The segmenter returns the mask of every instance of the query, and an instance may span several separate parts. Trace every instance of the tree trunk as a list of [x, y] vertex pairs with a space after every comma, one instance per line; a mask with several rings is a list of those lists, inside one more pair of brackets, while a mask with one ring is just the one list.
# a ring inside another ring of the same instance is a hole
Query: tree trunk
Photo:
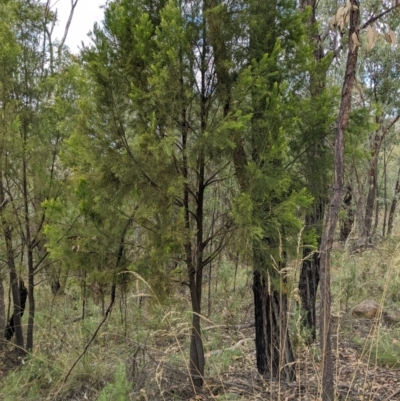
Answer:
[[365, 229], [362, 235], [362, 239], [363, 245], [367, 245], [371, 243], [372, 225], [373, 215], [374, 211], [374, 207], [377, 194], [377, 177], [378, 157], [380, 148], [381, 138], [379, 131], [375, 134], [374, 143], [371, 150], [372, 158], [368, 172], [368, 193], [366, 202], [365, 215]]
[[400, 168], [397, 175], [397, 178], [393, 197], [389, 214], [387, 234], [391, 235], [393, 228], [393, 227], [395, 212], [398, 200], [400, 193]]
[[255, 336], [257, 368], [259, 373], [273, 379], [290, 382], [295, 380], [295, 375], [294, 358], [292, 352], [288, 329], [287, 308], [287, 297], [284, 280], [280, 279], [280, 275], [273, 277], [270, 276], [270, 271], [266, 271], [266, 267], [272, 263], [265, 259], [269, 258], [269, 254], [255, 245], [253, 259], [254, 268], [253, 279], [253, 289], [255, 313]]
[[345, 131], [347, 127], [351, 105], [351, 101], [352, 89], [355, 81], [358, 52], [358, 46], [354, 45], [353, 34], [358, 37], [359, 25], [359, 4], [357, 0], [351, 0], [352, 7], [350, 15], [349, 43], [345, 75], [342, 90], [341, 102], [336, 125], [334, 152], [334, 175], [333, 192], [330, 200], [329, 205], [326, 223], [321, 242], [320, 278], [321, 292], [320, 336], [322, 356], [322, 387], [323, 391], [322, 396], [322, 401], [334, 401], [333, 373], [333, 364], [331, 348], [331, 304], [330, 281], [330, 256], [341, 202], [344, 183], [344, 169]]
[[[308, 344], [316, 340], [316, 298], [319, 280], [320, 259], [316, 250], [310, 248], [304, 243], [303, 258], [298, 288], [301, 301], [302, 325], [310, 334], [306, 341]], [[306, 228], [315, 228], [317, 236], [318, 252], [320, 248], [323, 221], [327, 197], [328, 196], [326, 187], [327, 171], [324, 163], [318, 164], [318, 159], [324, 159], [324, 155], [326, 151], [323, 143], [324, 139], [320, 139], [307, 153], [311, 172], [315, 169], [321, 169], [319, 172], [319, 178], [317, 179], [310, 174], [308, 186], [311, 192], [315, 198], [313, 208], [307, 215], [305, 219]], [[326, 77], [328, 65], [322, 66], [322, 61], [325, 56], [320, 34], [316, 28], [316, 14], [317, 0], [301, 0], [299, 4], [300, 9], [303, 13], [307, 7], [311, 7], [311, 11], [308, 22], [309, 37], [314, 47], [314, 58], [315, 66], [310, 77], [310, 91], [311, 99], [316, 100], [323, 94], [326, 88]], [[320, 132], [321, 138], [324, 138], [324, 131]]]
[[[196, 236], [195, 252], [192, 252], [192, 242], [189, 240], [185, 245], [186, 263], [188, 272], [192, 311], [192, 324], [190, 346], [190, 362], [189, 366], [192, 382], [195, 387], [201, 387], [203, 383], [205, 360], [204, 350], [201, 333], [201, 326], [200, 322], [203, 272], [203, 252], [204, 248], [203, 243], [203, 223], [204, 189], [204, 176], [205, 162], [202, 153], [198, 160], [198, 187], [196, 193], [196, 205], [197, 203], [195, 224], [197, 229]], [[182, 161], [183, 171], [183, 176], [185, 180], [183, 199], [185, 214], [185, 226], [188, 233], [191, 233], [191, 220], [189, 178], [187, 157], [186, 152], [188, 129], [186, 122], [186, 110], [182, 110], [182, 139], [183, 157]]]
[[[301, 301], [302, 325], [305, 328], [310, 332], [309, 338], [305, 339], [308, 344], [316, 340], [316, 298], [319, 281], [320, 259], [318, 251], [311, 252], [306, 247], [303, 252], [303, 261], [299, 281], [299, 293]], [[306, 219], [306, 225], [311, 227], [317, 224], [322, 224], [325, 205], [321, 198], [319, 208], [314, 213], [307, 216]], [[320, 246], [320, 237], [318, 237], [318, 250]]]
[[13, 248], [12, 243], [11, 231], [7, 224], [3, 220], [3, 231], [5, 239], [6, 244], [7, 262], [9, 270], [10, 284], [12, 295], [13, 308], [12, 321], [12, 325], [9, 326], [13, 328], [12, 332], [7, 332], [11, 334], [11, 336], [6, 333], [6, 338], [10, 340], [12, 336], [15, 332], [16, 339], [16, 343], [20, 350], [23, 354], [24, 347], [23, 332], [21, 322], [21, 311], [22, 311], [20, 299], [20, 293], [18, 283], [18, 278], [14, 260], [14, 252]]
[[[29, 198], [27, 178], [27, 165], [24, 154], [23, 167], [23, 185], [24, 207], [25, 232], [24, 239], [26, 244], [27, 254], [28, 280], [28, 299], [29, 303], [26, 348], [27, 352], [31, 352], [33, 348], [33, 339], [34, 323], [35, 309], [34, 286], [34, 273], [35, 275], [33, 257], [33, 246], [31, 238], [31, 229], [29, 213]], [[25, 132], [24, 140], [26, 141], [27, 135]]]
[[[386, 226], [388, 209], [387, 194], [387, 170], [386, 149], [386, 144], [384, 141], [384, 164], [383, 162], [384, 170], [383, 172], [384, 176], [384, 197], [383, 195], [384, 201], [384, 211], [383, 220], [382, 237], [384, 238], [386, 235]], [[376, 227], [379, 214], [377, 210], [376, 217]], [[378, 192], [378, 187], [377, 190]]]
[[5, 345], [4, 339], [5, 337], [5, 333], [4, 329], [6, 325], [5, 310], [5, 294], [3, 282], [3, 280], [0, 276], [0, 331], [0, 352], [4, 351]]
[[190, 372], [193, 383], [195, 387], [201, 387], [203, 383], [205, 360], [203, 343], [201, 333], [200, 317], [201, 311], [200, 302], [196, 288], [196, 284], [195, 273], [193, 272], [190, 276], [190, 287], [192, 307], [192, 325], [190, 347]]
[[346, 192], [343, 198], [342, 207], [346, 214], [340, 225], [340, 237], [341, 241], [346, 242], [353, 228], [354, 224], [354, 213], [352, 204], [353, 198], [352, 191], [352, 187], [349, 185], [347, 185]]
[[7, 324], [5, 332], [5, 338], [9, 340], [11, 340], [12, 336], [14, 335], [15, 329], [15, 316], [17, 312], [20, 319], [23, 315], [25, 310], [26, 302], [28, 295], [28, 291], [22, 279], [20, 279], [19, 282], [18, 286], [20, 307], [19, 311], [13, 311], [13, 314]]

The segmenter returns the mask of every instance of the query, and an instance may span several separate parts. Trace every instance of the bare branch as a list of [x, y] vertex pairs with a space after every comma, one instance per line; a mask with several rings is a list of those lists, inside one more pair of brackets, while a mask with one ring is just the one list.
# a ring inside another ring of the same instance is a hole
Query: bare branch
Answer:
[[71, 0], [71, 9], [67, 23], [65, 28], [63, 37], [59, 45], [58, 50], [59, 55], [66, 40], [70, 26], [76, 6], [78, 2], [78, 0]]
[[400, 3], [396, 2], [396, 4], [392, 7], [384, 11], [377, 15], [372, 17], [360, 27], [360, 29], [364, 29], [382, 17], [395, 9], [400, 6]]

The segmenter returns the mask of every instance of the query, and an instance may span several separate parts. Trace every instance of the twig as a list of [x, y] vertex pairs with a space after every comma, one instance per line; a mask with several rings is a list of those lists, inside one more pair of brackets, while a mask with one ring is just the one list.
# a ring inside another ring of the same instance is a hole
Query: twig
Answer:
[[397, 390], [388, 397], [382, 401], [390, 401], [391, 399], [399, 394], [400, 394], [400, 388]]
[[255, 324], [254, 323], [250, 323], [248, 324], [229, 325], [222, 325], [224, 324], [210, 326], [204, 327], [203, 326], [202, 331], [206, 331], [218, 328], [231, 329], [239, 330], [245, 328], [249, 328], [254, 327]]
[[85, 347], [83, 351], [73, 364], [66, 375], [63, 381], [63, 383], [61, 387], [65, 384], [73, 370], [82, 357], [83, 357], [91, 344], [96, 337], [100, 329], [107, 319], [110, 314], [110, 313], [115, 301], [115, 294], [116, 286], [117, 285], [113, 284], [111, 292], [111, 300], [109, 305], [102, 320], [95, 331], [93, 335]]

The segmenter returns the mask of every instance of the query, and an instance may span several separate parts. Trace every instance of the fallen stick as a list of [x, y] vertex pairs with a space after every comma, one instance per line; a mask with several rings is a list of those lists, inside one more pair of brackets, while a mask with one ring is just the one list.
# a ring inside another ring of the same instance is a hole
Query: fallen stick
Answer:
[[228, 325], [216, 325], [204, 327], [203, 326], [202, 331], [206, 331], [219, 328], [233, 329], [238, 330], [245, 328], [255, 327], [254, 326], [255, 324], [253, 323], [251, 323], [249, 324]]
[[237, 343], [230, 347], [218, 350], [211, 351], [206, 353], [205, 356], [208, 357], [212, 355], [220, 354], [221, 353], [225, 351], [234, 350], [237, 348], [238, 348], [248, 341], [254, 341], [254, 338], [244, 338], [246, 339], [239, 340]]

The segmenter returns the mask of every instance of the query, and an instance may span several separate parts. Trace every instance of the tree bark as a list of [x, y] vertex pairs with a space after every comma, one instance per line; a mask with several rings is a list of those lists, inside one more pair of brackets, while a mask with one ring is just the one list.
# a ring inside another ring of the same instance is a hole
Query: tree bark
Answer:
[[27, 173], [28, 166], [27, 166], [25, 150], [27, 139], [27, 127], [24, 127], [23, 138], [25, 143], [24, 148], [22, 171], [23, 175], [23, 185], [24, 211], [24, 219], [25, 227], [24, 240], [26, 245], [28, 274], [28, 301], [29, 305], [28, 312], [28, 322], [27, 331], [26, 350], [31, 353], [33, 347], [33, 339], [34, 323], [35, 309], [34, 286], [34, 273], [35, 275], [33, 256], [33, 242], [31, 238], [31, 226], [29, 214], [29, 195]]
[[352, 187], [349, 185], [347, 185], [346, 192], [343, 198], [342, 207], [346, 214], [346, 215], [340, 225], [340, 237], [341, 241], [346, 242], [353, 228], [354, 224], [354, 213], [352, 204], [353, 198], [352, 191]]
[[253, 290], [255, 313], [255, 336], [257, 368], [259, 373], [272, 379], [281, 380], [288, 382], [295, 381], [294, 359], [291, 346], [288, 329], [287, 308], [287, 297], [284, 279], [281, 279], [279, 274], [271, 278], [271, 271], [265, 267], [272, 263], [268, 260], [270, 255], [257, 244], [255, 244], [253, 252], [253, 263], [254, 267], [253, 278]]
[[[299, 279], [299, 293], [301, 301], [302, 315], [302, 323], [303, 327], [309, 330], [309, 336], [306, 340], [307, 344], [316, 340], [316, 299], [319, 281], [320, 259], [318, 251], [311, 251], [307, 248], [304, 248], [303, 253], [303, 259], [301, 271]], [[321, 198], [319, 198], [319, 202], [315, 202], [315, 207], [314, 211], [306, 216], [306, 227], [314, 227], [322, 224], [325, 207], [325, 201]], [[318, 250], [320, 249], [321, 236], [317, 238]]]
[[393, 228], [394, 219], [396, 208], [400, 194], [400, 168], [397, 175], [396, 185], [395, 186], [394, 195], [392, 201], [388, 219], [388, 224], [387, 235], [391, 235]]
[[[365, 211], [365, 222], [361, 231], [361, 237], [359, 240], [360, 245], [367, 245], [371, 243], [372, 231], [372, 224], [374, 207], [378, 192], [378, 185], [377, 181], [378, 173], [378, 159], [382, 144], [387, 134], [396, 122], [400, 119], [400, 115], [397, 115], [381, 133], [381, 128], [376, 131], [373, 143], [371, 146], [371, 159], [368, 171], [368, 192]], [[386, 224], [386, 218], [383, 223]]]
[[[18, 277], [15, 265], [15, 254], [12, 239], [12, 230], [5, 216], [5, 209], [8, 203], [8, 199], [6, 199], [4, 185], [3, 187], [4, 171], [4, 159], [0, 159], [0, 213], [3, 235], [6, 248], [6, 258], [9, 274], [9, 278], [12, 297], [13, 308], [12, 321], [12, 325], [9, 326], [14, 328], [13, 329], [12, 333], [6, 329], [5, 334], [6, 338], [10, 340], [15, 331], [16, 343], [18, 347], [18, 351], [21, 355], [25, 353], [24, 348], [23, 332], [21, 322], [21, 308], [20, 293], [18, 283]], [[3, 158], [3, 148], [0, 148], [0, 154]]]
[[[310, 334], [306, 341], [308, 344], [316, 340], [316, 298], [319, 281], [320, 259], [317, 252], [304, 244], [303, 259], [299, 280], [299, 293], [301, 301], [302, 325]], [[326, 88], [326, 76], [328, 65], [322, 66], [321, 62], [325, 57], [320, 35], [316, 26], [316, 10], [317, 4], [316, 0], [302, 0], [300, 3], [300, 9], [303, 13], [307, 7], [311, 7], [311, 11], [308, 22], [309, 37], [314, 46], [314, 61], [315, 65], [310, 77], [310, 91], [311, 99], [318, 99], [324, 92]], [[323, 166], [320, 172], [318, 181], [310, 175], [311, 180], [308, 184], [310, 191], [314, 196], [315, 200], [312, 208], [306, 216], [305, 220], [306, 228], [314, 228], [317, 235], [318, 252], [320, 249], [322, 229], [327, 197], [326, 181], [327, 177], [326, 171]], [[308, 160], [313, 164], [308, 168], [312, 171], [316, 167], [317, 158], [322, 158], [325, 151], [322, 139], [317, 144], [311, 147], [308, 153]], [[320, 132], [322, 138], [324, 137], [324, 133]]]
[[347, 59], [340, 106], [336, 126], [334, 152], [334, 175], [333, 190], [329, 204], [326, 222], [321, 242], [320, 268], [321, 292], [320, 336], [322, 356], [322, 387], [323, 391], [322, 396], [322, 401], [334, 401], [333, 364], [331, 348], [331, 304], [330, 281], [330, 257], [342, 196], [344, 184], [344, 166], [345, 132], [348, 124], [349, 114], [351, 109], [352, 89], [355, 82], [358, 53], [358, 46], [355, 45], [353, 39], [353, 33], [358, 37], [359, 29], [359, 4], [357, 0], [351, 0], [349, 40]]
[[5, 322], [6, 322], [5, 313], [5, 294], [4, 289], [3, 280], [0, 276], [0, 331], [0, 352], [2, 352], [3, 351], [5, 347], [5, 343], [4, 339], [5, 337], [5, 333], [4, 329], [6, 325]]

